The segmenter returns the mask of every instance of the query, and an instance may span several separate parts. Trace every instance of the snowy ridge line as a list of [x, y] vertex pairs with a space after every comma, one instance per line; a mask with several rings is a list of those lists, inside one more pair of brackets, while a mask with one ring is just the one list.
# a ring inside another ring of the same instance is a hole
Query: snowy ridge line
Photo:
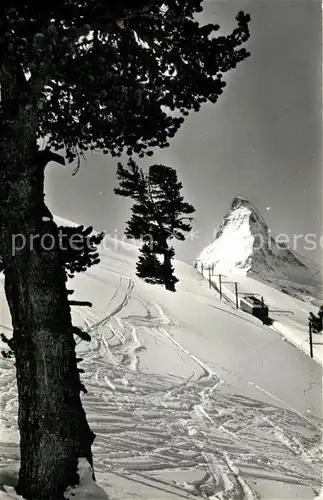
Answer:
[[[237, 196], [236, 199], [241, 201], [242, 203], [246, 204], [251, 208], [254, 213], [256, 213], [259, 219], [265, 228], [267, 228], [268, 227], [266, 222], [263, 216], [259, 210], [255, 207], [255, 205], [245, 198], [241, 196]], [[235, 210], [237, 208], [235, 208], [231, 210]]]

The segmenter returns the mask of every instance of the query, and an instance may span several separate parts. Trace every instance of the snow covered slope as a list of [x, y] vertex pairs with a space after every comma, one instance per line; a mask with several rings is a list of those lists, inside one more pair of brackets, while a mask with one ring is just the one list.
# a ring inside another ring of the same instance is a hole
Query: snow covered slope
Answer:
[[[238, 274], [221, 275], [221, 288], [224, 302], [231, 304], [234, 309], [236, 308], [236, 296], [235, 283], [237, 283], [238, 299], [240, 305], [240, 300], [244, 295], [255, 294], [258, 298], [263, 297], [265, 303], [269, 309], [269, 317], [272, 321], [270, 328], [282, 335], [282, 337], [300, 349], [308, 355], [310, 354], [308, 323], [309, 313], [315, 310], [312, 305], [280, 291], [267, 284], [254, 279], [248, 275]], [[323, 338], [321, 333], [313, 333], [313, 355], [314, 359], [323, 365]], [[219, 292], [219, 275], [209, 277], [209, 271], [205, 268], [202, 273], [206, 279], [210, 280]], [[201, 273], [201, 267], [197, 270]], [[220, 293], [215, 290], [215, 294]]]
[[263, 217], [254, 205], [241, 196], [236, 196], [232, 202], [230, 211], [225, 215], [213, 242], [200, 253], [197, 260], [205, 268], [213, 265], [216, 273], [223, 273], [249, 275], [261, 281], [266, 282], [294, 296], [316, 303], [321, 296], [322, 276], [318, 265], [305, 259], [289, 248], [273, 238]]
[[[235, 500], [312, 499], [320, 492], [322, 460], [321, 432], [322, 420], [321, 369], [319, 365], [257, 320], [224, 304], [207, 286], [207, 282], [188, 265], [176, 261], [176, 272], [181, 280], [175, 294], [156, 286], [146, 285], [134, 276], [137, 247], [110, 240], [103, 245], [101, 263], [73, 279], [69, 287], [75, 289], [75, 299], [93, 301], [93, 308], [73, 307], [73, 322], [87, 330], [93, 338], [89, 344], [77, 338], [77, 352], [82, 357], [83, 379], [88, 391], [83, 400], [91, 427], [97, 436], [93, 446], [96, 476], [101, 489], [86, 484], [86, 464], [82, 465], [84, 484], [73, 492], [67, 492], [68, 498], [82, 499], [105, 498], [112, 500], [171, 500], [190, 499]], [[1, 429], [1, 474], [0, 500], [16, 498], [11, 488], [15, 483], [19, 459], [17, 423], [17, 396], [13, 360], [0, 359], [0, 380], [2, 396]], [[1, 287], [1, 325], [8, 334], [12, 326]]]

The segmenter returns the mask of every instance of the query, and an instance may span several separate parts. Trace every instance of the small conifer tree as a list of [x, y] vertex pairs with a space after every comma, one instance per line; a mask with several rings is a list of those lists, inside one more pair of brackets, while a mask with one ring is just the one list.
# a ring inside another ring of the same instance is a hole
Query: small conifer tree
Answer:
[[[137, 275], [145, 281], [152, 284], [163, 284], [167, 290], [175, 291], [175, 285], [178, 281], [174, 274], [174, 269], [171, 262], [175, 254], [174, 248], [169, 246], [169, 240], [174, 238], [182, 241], [186, 240], [184, 234], [191, 231], [192, 215], [195, 211], [194, 207], [186, 202], [181, 194], [182, 184], [178, 179], [176, 171], [170, 167], [162, 165], [152, 165], [149, 169], [149, 173], [145, 174], [131, 158], [128, 162], [128, 168], [123, 167], [121, 163], [118, 164], [117, 175], [119, 182], [119, 187], [115, 189], [115, 193], [123, 196], [132, 198], [135, 202], [132, 208], [132, 217], [127, 222], [125, 233], [128, 238], [145, 240], [140, 250], [141, 255], [137, 264]], [[162, 255], [163, 261], [159, 261], [157, 255]], [[149, 244], [145, 241], [149, 237]]]

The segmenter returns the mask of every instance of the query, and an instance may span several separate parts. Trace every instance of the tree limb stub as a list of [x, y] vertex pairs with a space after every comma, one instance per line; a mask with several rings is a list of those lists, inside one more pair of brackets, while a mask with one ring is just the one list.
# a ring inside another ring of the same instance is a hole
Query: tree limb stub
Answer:
[[92, 303], [87, 301], [80, 301], [72, 300], [67, 302], [70, 304], [68, 305], [73, 306], [83, 306], [92, 307]]
[[73, 333], [80, 337], [82, 340], [87, 341], [91, 341], [91, 336], [86, 332], [77, 327], [73, 327]]

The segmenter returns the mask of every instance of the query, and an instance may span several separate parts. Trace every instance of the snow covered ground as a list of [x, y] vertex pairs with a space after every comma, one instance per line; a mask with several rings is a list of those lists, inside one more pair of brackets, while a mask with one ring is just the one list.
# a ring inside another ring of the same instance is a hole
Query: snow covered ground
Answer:
[[[320, 365], [254, 318], [220, 301], [215, 292], [208, 289], [208, 282], [188, 265], [177, 261], [178, 292], [174, 294], [158, 287], [146, 285], [134, 276], [137, 249], [111, 240], [102, 255], [101, 263], [73, 280], [70, 286], [75, 289], [75, 299], [93, 301], [93, 308], [73, 307], [74, 324], [84, 328], [93, 336], [90, 344], [78, 339], [77, 349], [82, 358], [83, 380], [88, 390], [83, 399], [90, 425], [97, 437], [94, 443], [94, 463], [99, 489], [87, 482], [86, 464], [80, 461], [81, 474], [84, 481], [78, 490], [67, 492], [67, 497], [86, 500], [90, 498], [117, 500], [172, 500], [206, 498], [221, 500], [292, 499], [314, 499], [321, 490], [322, 450], [322, 373]], [[2, 396], [1, 429], [1, 477], [0, 500], [16, 498], [11, 487], [15, 484], [19, 462], [16, 383], [12, 360], [0, 359], [0, 380]], [[0, 304], [1, 324], [8, 334], [11, 325], [2, 287]]]
[[[228, 303], [232, 302], [233, 308], [236, 301], [235, 290], [235, 286], [232, 282], [238, 282], [238, 293], [256, 293], [258, 297], [263, 296], [265, 302], [269, 308], [269, 315], [273, 322], [271, 328], [308, 355], [310, 354], [308, 323], [309, 312], [317, 313], [317, 308], [310, 303], [297, 299], [251, 277], [241, 274], [227, 274], [221, 277], [224, 299]], [[313, 333], [313, 351], [313, 358], [323, 365], [323, 333]], [[219, 287], [219, 277], [215, 276], [210, 279], [218, 289]], [[209, 279], [209, 270], [204, 270], [203, 274], [206, 279]], [[286, 285], [287, 290], [289, 285]]]

